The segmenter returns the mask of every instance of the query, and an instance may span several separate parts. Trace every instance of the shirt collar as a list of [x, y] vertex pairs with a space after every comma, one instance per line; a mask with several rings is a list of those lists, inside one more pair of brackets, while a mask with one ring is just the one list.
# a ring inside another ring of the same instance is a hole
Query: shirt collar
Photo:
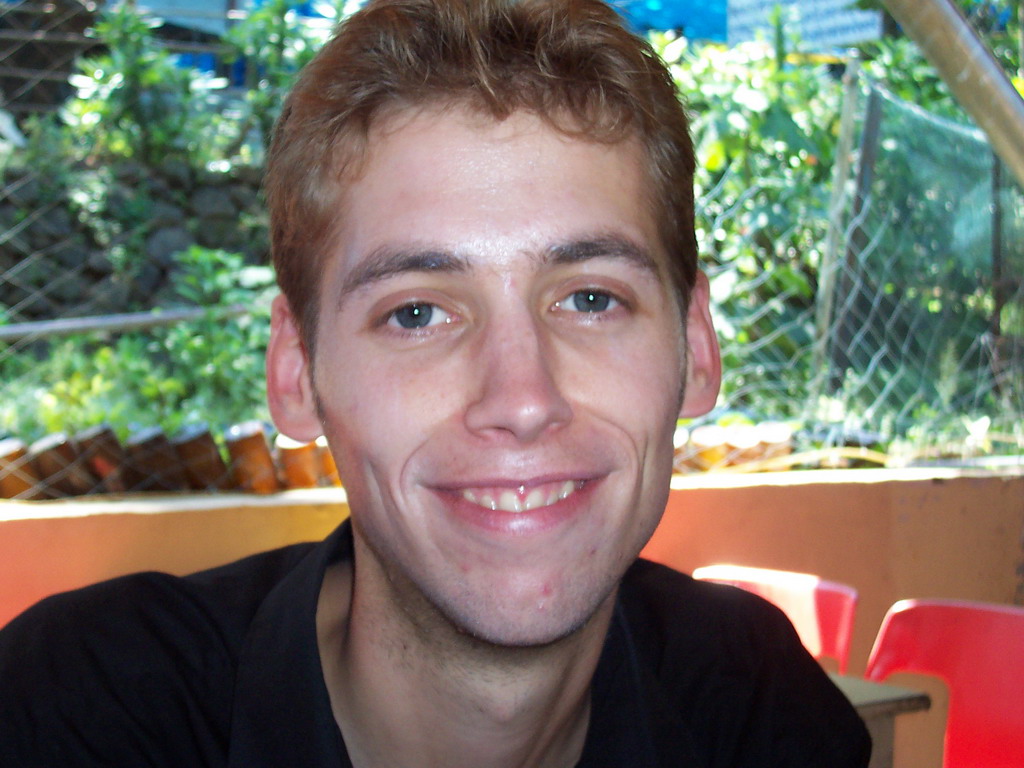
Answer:
[[593, 679], [591, 719], [583, 753], [577, 768], [657, 768], [662, 765], [677, 768], [696, 768], [701, 765], [693, 750], [687, 731], [678, 714], [668, 704], [650, 664], [642, 662], [620, 593], [607, 638]]
[[336, 768], [349, 765], [341, 735], [334, 718], [319, 658], [316, 629], [316, 611], [320, 588], [327, 567], [332, 561], [352, 556], [351, 524], [346, 520], [326, 539], [310, 551], [287, 576], [270, 591], [254, 617], [239, 657], [229, 751], [228, 768], [278, 768], [282, 766], [330, 766]]
[[[351, 765], [334, 717], [319, 658], [316, 629], [316, 609], [323, 577], [330, 563], [354, 556], [350, 521], [346, 520], [325, 540], [311, 549], [292, 571], [270, 591], [254, 617], [239, 657], [229, 751], [228, 768], [278, 768], [283, 765], [347, 767]], [[579, 768], [654, 768], [659, 765], [692, 766], [692, 754], [677, 733], [667, 740], [660, 731], [665, 715], [651, 675], [643, 673], [622, 603], [617, 605], [592, 684], [591, 720]]]

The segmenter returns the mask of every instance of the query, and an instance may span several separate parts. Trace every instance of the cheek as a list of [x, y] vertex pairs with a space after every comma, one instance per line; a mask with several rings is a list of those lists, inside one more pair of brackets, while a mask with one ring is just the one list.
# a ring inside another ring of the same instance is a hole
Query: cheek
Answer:
[[585, 353], [572, 355], [566, 362], [564, 373], [579, 398], [598, 411], [617, 414], [619, 419], [626, 419], [637, 428], [661, 424], [671, 419], [673, 431], [682, 385], [682, 363], [679, 346], [673, 338], [666, 336], [654, 341], [648, 339], [641, 343], [623, 343], [598, 355]]
[[316, 382], [324, 426], [333, 442], [339, 445], [338, 453], [350, 461], [375, 464], [387, 460], [393, 463], [403, 450], [409, 451], [422, 442], [435, 424], [451, 410], [454, 397], [453, 377], [434, 366], [365, 364], [369, 357], [350, 355], [339, 359], [348, 360], [346, 364], [317, 368]]

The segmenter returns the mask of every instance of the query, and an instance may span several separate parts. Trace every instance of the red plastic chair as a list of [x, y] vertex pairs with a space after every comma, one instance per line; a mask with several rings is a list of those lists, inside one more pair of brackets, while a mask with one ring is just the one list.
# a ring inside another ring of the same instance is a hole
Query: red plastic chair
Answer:
[[841, 583], [824, 580], [813, 574], [722, 564], [701, 567], [693, 571], [693, 578], [732, 585], [754, 593], [773, 603], [784, 612], [793, 624], [805, 647], [817, 659], [828, 657], [837, 659], [839, 673], [846, 673], [853, 625], [859, 593], [852, 587]]
[[868, 679], [879, 681], [898, 671], [935, 675], [943, 679], [949, 689], [949, 709], [945, 732], [944, 768], [1021, 768], [1024, 764], [1024, 608], [970, 601], [933, 599], [900, 601], [890, 608], [882, 623], [869, 658], [865, 674]]

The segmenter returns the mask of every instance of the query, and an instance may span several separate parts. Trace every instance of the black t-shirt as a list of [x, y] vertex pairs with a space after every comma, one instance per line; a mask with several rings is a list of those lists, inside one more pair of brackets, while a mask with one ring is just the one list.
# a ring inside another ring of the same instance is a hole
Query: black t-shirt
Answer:
[[[43, 600], [0, 631], [0, 765], [4, 768], [213, 768], [342, 768], [351, 764], [332, 714], [317, 651], [315, 613], [320, 583], [328, 563], [352, 556], [351, 528], [345, 523], [323, 543], [292, 546], [183, 578], [153, 572], [129, 576]], [[773, 605], [740, 590], [697, 581], [659, 565], [639, 560], [624, 577], [612, 624], [593, 680], [591, 720], [580, 768], [770, 768], [851, 768], [867, 765], [871, 745], [861, 719], [802, 646], [789, 621]]]

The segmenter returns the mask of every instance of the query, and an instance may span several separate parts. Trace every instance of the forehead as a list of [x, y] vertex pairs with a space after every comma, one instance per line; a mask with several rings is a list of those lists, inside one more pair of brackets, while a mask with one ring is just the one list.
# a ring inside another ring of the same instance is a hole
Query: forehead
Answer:
[[339, 224], [331, 255], [342, 271], [357, 267], [360, 261], [380, 249], [437, 248], [493, 259], [540, 253], [558, 243], [612, 236], [631, 241], [652, 254], [663, 276], [666, 258], [650, 206], [645, 154], [639, 140], [603, 143], [567, 136], [530, 113], [516, 113], [501, 122], [461, 108], [437, 109], [432, 108], [394, 113], [371, 130], [359, 172], [344, 185], [340, 201]]

